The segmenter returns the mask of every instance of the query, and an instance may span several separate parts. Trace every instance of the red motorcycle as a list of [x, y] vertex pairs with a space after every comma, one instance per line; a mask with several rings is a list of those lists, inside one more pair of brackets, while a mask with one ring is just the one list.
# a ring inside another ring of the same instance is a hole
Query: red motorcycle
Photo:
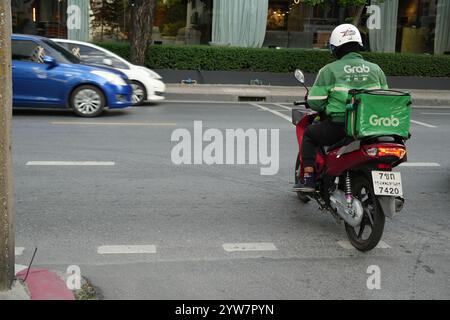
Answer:
[[[398, 212], [402, 210], [404, 202], [400, 172], [392, 172], [393, 168], [406, 161], [406, 155], [405, 138], [393, 135], [377, 136], [361, 139], [347, 138], [333, 146], [322, 148], [317, 152], [316, 165], [317, 180], [315, 193], [307, 193], [297, 192], [299, 199], [306, 204], [312, 199], [316, 200], [321, 211], [325, 210], [332, 214], [339, 224], [344, 220], [346, 233], [352, 245], [360, 251], [368, 251], [376, 247], [382, 237], [386, 216], [391, 218]], [[303, 134], [307, 126], [313, 123], [319, 117], [325, 116], [308, 110], [307, 102], [294, 102], [295, 106], [304, 106], [305, 109], [292, 109], [292, 120], [296, 128], [299, 150], [295, 168], [295, 183], [303, 178], [303, 167], [301, 156]], [[304, 77], [301, 71], [297, 70], [295, 76], [309, 92], [304, 82]]]

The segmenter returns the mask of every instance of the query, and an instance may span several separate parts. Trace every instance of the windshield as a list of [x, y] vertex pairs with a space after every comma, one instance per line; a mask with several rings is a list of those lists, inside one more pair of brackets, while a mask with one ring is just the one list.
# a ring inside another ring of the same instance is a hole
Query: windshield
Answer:
[[80, 63], [80, 59], [64, 48], [56, 43], [50, 40], [44, 39], [46, 40], [42, 40], [47, 46], [51, 48], [51, 56], [55, 59], [60, 63], [69, 63], [78, 64]]

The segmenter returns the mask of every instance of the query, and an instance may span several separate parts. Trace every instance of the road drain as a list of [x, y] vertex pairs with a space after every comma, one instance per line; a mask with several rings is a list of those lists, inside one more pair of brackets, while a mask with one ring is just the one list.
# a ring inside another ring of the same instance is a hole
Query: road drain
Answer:
[[259, 102], [266, 101], [266, 97], [261, 97], [243, 96], [239, 96], [238, 99], [239, 102]]

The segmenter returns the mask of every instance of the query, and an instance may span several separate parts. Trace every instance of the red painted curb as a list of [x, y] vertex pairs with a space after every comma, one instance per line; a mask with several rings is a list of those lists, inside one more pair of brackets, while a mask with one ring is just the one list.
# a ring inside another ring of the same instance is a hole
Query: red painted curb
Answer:
[[[30, 293], [31, 300], [75, 300], [74, 296], [72, 291], [67, 288], [66, 284], [57, 274], [45, 269], [31, 269], [26, 280], [26, 284]], [[27, 270], [27, 269], [22, 271], [17, 274], [17, 278], [24, 280]]]

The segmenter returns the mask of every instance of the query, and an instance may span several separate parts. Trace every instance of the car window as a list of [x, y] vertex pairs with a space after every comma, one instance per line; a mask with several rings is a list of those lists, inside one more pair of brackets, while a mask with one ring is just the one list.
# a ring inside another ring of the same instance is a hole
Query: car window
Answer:
[[59, 63], [69, 63], [76, 64], [80, 63], [80, 62], [79, 58], [75, 56], [68, 50], [61, 46], [55, 42], [48, 39], [45, 39], [41, 41], [46, 45], [48, 50], [49, 50], [49, 55], [56, 59]]
[[69, 45], [68, 43], [62, 42], [56, 42], [57, 44], [61, 46], [67, 50], [70, 50]]
[[12, 40], [12, 60], [31, 62], [40, 63], [44, 63], [43, 59], [46, 54], [46, 52], [44, 48], [38, 44], [32, 41], [28, 40]]
[[118, 59], [98, 49], [87, 46], [76, 44], [71, 43], [68, 48], [73, 54], [77, 56], [83, 61], [88, 63], [95, 64], [103, 65], [103, 59], [111, 59], [114, 68], [129, 69], [127, 65]]

